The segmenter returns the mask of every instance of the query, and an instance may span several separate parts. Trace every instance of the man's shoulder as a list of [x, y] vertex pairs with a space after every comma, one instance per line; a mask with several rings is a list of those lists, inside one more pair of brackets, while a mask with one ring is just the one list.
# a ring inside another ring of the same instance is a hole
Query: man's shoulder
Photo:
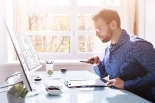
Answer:
[[148, 44], [153, 46], [150, 42], [135, 35], [131, 34], [129, 35], [130, 37], [130, 42], [132, 42], [134, 44], [143, 44], [141, 45], [145, 44]]
[[131, 34], [129, 34], [130, 38], [130, 41], [135, 42], [142, 41], [146, 41], [146, 40], [139, 37], [135, 35]]

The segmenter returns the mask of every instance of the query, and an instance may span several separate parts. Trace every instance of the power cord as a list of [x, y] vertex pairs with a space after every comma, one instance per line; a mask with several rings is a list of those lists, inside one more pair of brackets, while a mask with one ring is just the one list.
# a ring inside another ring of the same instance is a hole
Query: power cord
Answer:
[[21, 73], [17, 73], [15, 74], [14, 74], [6, 78], [5, 82], [10, 78], [19, 74]]
[[[6, 86], [0, 87], [0, 89], [8, 87], [16, 84], [23, 83], [23, 81], [22, 81], [12, 84]], [[6, 78], [5, 82], [11, 77], [16, 76], [21, 73], [17, 73], [15, 74], [14, 74]], [[0, 93], [5, 92], [7, 91], [1, 91]]]
[[22, 81], [12, 84], [6, 86], [0, 87], [0, 89], [8, 87], [16, 84], [23, 83], [23, 81]]
[[0, 93], [6, 92], [8, 91], [0, 91]]

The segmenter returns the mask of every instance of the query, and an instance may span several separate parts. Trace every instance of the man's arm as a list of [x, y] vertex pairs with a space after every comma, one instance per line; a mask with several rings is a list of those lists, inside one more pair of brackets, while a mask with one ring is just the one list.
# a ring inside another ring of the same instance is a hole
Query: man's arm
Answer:
[[127, 81], [124, 81], [124, 88], [128, 90], [132, 90], [136, 89], [138, 91], [144, 91], [144, 89], [148, 89], [154, 87], [155, 87], [155, 50], [151, 44], [145, 41], [136, 41], [134, 45], [132, 51], [133, 49], [131, 56], [137, 60], [147, 71], [148, 72], [145, 76], [141, 77], [138, 77], [135, 79]]
[[101, 62], [100, 63], [98, 66], [95, 66], [93, 67], [96, 74], [101, 78], [103, 78], [107, 76], [107, 74], [105, 70], [105, 66], [103, 65], [103, 61]]
[[[103, 78], [107, 76], [108, 74], [106, 72], [104, 62], [104, 57], [101, 62], [96, 66], [93, 67], [96, 74], [101, 78]], [[105, 56], [107, 51], [107, 47], [106, 47], [104, 55]]]

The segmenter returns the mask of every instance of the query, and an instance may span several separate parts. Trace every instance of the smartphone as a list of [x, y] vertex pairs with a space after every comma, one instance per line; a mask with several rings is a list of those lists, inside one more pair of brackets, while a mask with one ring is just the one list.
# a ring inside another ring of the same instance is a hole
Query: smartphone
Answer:
[[95, 63], [95, 61], [81, 61], [79, 62], [89, 63], [87, 62], [91, 63]]
[[87, 63], [89, 61], [79, 61], [82, 62]]

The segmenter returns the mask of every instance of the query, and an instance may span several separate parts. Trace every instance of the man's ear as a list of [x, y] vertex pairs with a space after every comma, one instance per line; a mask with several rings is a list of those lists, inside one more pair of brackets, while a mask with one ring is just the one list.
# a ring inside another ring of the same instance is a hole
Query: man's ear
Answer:
[[117, 22], [114, 20], [112, 20], [110, 25], [112, 29], [115, 29], [117, 26]]

